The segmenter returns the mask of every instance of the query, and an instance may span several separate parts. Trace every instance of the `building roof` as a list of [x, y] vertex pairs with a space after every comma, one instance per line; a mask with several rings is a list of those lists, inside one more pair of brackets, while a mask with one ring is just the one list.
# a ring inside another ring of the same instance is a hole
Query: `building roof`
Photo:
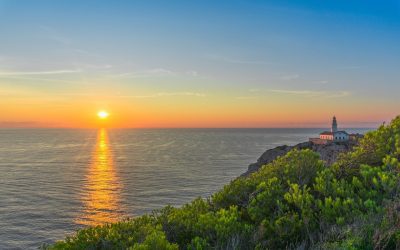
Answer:
[[325, 131], [319, 134], [322, 135], [332, 135], [340, 133], [349, 134], [345, 131], [341, 131], [333, 132], [329, 131]]

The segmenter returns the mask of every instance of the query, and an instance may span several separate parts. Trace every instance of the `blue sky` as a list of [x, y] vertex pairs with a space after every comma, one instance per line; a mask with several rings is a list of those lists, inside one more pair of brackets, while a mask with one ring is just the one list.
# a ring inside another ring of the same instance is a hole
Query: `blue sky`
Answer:
[[[225, 109], [235, 109], [242, 101], [246, 100], [245, 106], [250, 110], [261, 108], [267, 110], [271, 105], [267, 102], [263, 102], [263, 98], [282, 103], [284, 115], [297, 117], [299, 105], [311, 125], [324, 120], [333, 113], [343, 117], [344, 122], [350, 126], [359, 123], [379, 123], [396, 115], [399, 107], [400, 75], [400, 1], [169, 1], [4, 1], [0, 2], [0, 91], [9, 98], [7, 102], [17, 106], [22, 96], [29, 97], [34, 104], [43, 99], [42, 107], [56, 102], [73, 103], [77, 100], [64, 96], [87, 95], [98, 97], [93, 103], [105, 106], [112, 106], [112, 101], [103, 97], [108, 94], [139, 99], [159, 97], [159, 106], [173, 105], [177, 98], [200, 97]], [[247, 119], [258, 126], [283, 126], [296, 122], [286, 118], [278, 119], [254, 120], [258, 115], [273, 116], [277, 114], [266, 111], [255, 114], [249, 111], [253, 115]], [[235, 118], [244, 115], [232, 113], [228, 121], [234, 126], [250, 125]], [[25, 121], [24, 117], [8, 115], [3, 121]], [[205, 113], [200, 103], [193, 106], [194, 112]], [[230, 123], [217, 122], [208, 126], [222, 126]], [[0, 107], [5, 110], [5, 100]], [[305, 119], [300, 125], [307, 125]], [[172, 101], [165, 97], [175, 97]]]

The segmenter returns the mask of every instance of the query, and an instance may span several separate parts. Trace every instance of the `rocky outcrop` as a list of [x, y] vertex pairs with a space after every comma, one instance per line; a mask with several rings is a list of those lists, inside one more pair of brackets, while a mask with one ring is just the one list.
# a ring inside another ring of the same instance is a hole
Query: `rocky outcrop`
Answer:
[[350, 151], [356, 144], [356, 142], [348, 141], [350, 142], [333, 142], [326, 144], [315, 144], [312, 142], [304, 142], [293, 146], [289, 146], [285, 145], [281, 146], [265, 151], [257, 161], [257, 162], [249, 165], [248, 170], [241, 176], [247, 176], [252, 173], [257, 171], [260, 167], [273, 161], [278, 157], [284, 155], [288, 152], [293, 149], [310, 149], [318, 153], [323, 161], [328, 165], [332, 164], [336, 161], [339, 154]]

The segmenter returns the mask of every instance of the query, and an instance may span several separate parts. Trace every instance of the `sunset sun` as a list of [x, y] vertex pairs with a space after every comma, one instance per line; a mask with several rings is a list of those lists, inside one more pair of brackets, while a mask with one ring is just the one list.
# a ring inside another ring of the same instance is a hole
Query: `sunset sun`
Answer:
[[101, 119], [106, 119], [109, 115], [109, 113], [105, 111], [99, 111], [97, 114], [97, 116]]

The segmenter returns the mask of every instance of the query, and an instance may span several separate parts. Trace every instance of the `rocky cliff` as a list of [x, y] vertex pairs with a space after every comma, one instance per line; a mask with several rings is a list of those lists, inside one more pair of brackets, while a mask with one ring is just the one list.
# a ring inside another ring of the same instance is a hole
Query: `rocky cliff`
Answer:
[[304, 142], [293, 146], [289, 146], [285, 145], [281, 146], [265, 151], [257, 161], [257, 162], [249, 165], [248, 170], [241, 176], [247, 176], [252, 173], [257, 171], [260, 167], [271, 162], [277, 158], [277, 157], [285, 155], [288, 152], [293, 149], [310, 149], [318, 153], [323, 161], [328, 165], [333, 164], [336, 160], [339, 154], [345, 152], [350, 151], [356, 144], [356, 142], [334, 142], [326, 144], [315, 144], [312, 142]]

